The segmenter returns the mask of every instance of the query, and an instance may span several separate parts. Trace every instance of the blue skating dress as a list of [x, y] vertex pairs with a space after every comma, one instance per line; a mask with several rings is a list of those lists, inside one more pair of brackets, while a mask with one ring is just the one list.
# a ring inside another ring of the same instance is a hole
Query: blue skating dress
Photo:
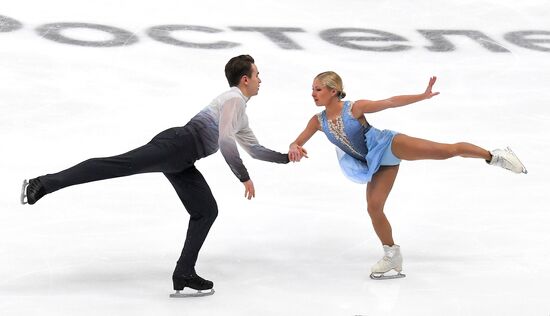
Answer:
[[391, 145], [393, 138], [397, 133], [390, 130], [380, 130], [373, 127], [367, 122], [362, 122], [352, 116], [351, 110], [353, 103], [345, 100], [341, 114], [336, 120], [327, 120], [326, 111], [317, 114], [317, 117], [326, 136], [336, 147], [339, 164], [344, 174], [351, 180], [358, 183], [366, 183], [371, 181], [372, 177], [378, 170], [381, 165], [394, 165], [399, 164], [400, 160], [394, 156], [391, 150]]

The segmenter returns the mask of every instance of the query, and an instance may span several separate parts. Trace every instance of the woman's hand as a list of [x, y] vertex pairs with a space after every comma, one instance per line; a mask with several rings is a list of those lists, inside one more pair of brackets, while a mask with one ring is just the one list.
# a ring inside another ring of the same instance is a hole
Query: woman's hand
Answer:
[[426, 89], [426, 91], [424, 93], [425, 98], [428, 99], [439, 94], [439, 92], [432, 92], [432, 88], [435, 83], [438, 77], [434, 76], [430, 78], [428, 86]]
[[288, 154], [289, 160], [293, 162], [298, 162], [304, 157], [308, 158], [307, 153], [307, 151], [302, 147], [294, 143], [290, 145], [290, 146]]

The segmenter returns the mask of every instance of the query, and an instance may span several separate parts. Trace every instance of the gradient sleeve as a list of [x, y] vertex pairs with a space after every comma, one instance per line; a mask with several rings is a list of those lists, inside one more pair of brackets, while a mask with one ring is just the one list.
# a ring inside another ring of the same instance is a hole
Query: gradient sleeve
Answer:
[[220, 114], [219, 125], [219, 145], [220, 151], [231, 170], [240, 181], [243, 182], [248, 181], [250, 178], [246, 168], [243, 163], [237, 147], [235, 135], [240, 126], [240, 122], [245, 114], [245, 105], [242, 99], [238, 98], [232, 98], [223, 103]]
[[[259, 160], [266, 161], [276, 163], [289, 163], [288, 154], [284, 154], [267, 148], [259, 144], [259, 143], [253, 132], [248, 125], [244, 127], [236, 134], [238, 144], [253, 158]], [[244, 121], [247, 122], [246, 116]]]

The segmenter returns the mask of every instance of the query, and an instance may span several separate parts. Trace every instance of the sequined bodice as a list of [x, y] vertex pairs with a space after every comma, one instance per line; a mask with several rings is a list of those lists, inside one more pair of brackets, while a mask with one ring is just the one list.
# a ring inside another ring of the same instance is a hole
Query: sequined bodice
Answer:
[[334, 120], [327, 120], [326, 111], [323, 111], [317, 115], [323, 131], [329, 140], [343, 151], [357, 159], [365, 161], [365, 158], [368, 151], [365, 141], [365, 134], [371, 126], [367, 123], [362, 123], [351, 114], [352, 103], [345, 100], [341, 114]]

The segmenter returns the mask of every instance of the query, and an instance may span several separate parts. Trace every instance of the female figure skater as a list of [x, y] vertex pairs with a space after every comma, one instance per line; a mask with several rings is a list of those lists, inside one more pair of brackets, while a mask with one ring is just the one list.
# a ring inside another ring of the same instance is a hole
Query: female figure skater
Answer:
[[[379, 130], [369, 124], [365, 117], [364, 113], [372, 113], [392, 108], [403, 106], [437, 96], [439, 92], [432, 92], [432, 88], [436, 81], [436, 77], [431, 77], [424, 93], [413, 95], [401, 95], [378, 101], [360, 100], [353, 102], [341, 100], [345, 97], [342, 80], [337, 73], [329, 71], [317, 75], [313, 81], [312, 96], [316, 105], [326, 107], [323, 111], [313, 116], [309, 121], [305, 129], [290, 146], [289, 155], [291, 161], [299, 161], [303, 156], [307, 157], [307, 152], [302, 146], [318, 131], [324, 132], [330, 142], [336, 145], [340, 164], [344, 173], [355, 182], [367, 183], [366, 194], [368, 211], [375, 231], [382, 243], [385, 255], [372, 267], [371, 279], [382, 279], [404, 277], [401, 273], [403, 260], [399, 246], [394, 243], [391, 226], [384, 213], [384, 206], [396, 178], [401, 160], [446, 159], [457, 156], [482, 159], [489, 164], [502, 167], [516, 173], [528, 172], [516, 156], [509, 148], [490, 151], [469, 143], [463, 142], [452, 144], [439, 143], [414, 137], [388, 130]], [[384, 275], [394, 269], [398, 274]]]

